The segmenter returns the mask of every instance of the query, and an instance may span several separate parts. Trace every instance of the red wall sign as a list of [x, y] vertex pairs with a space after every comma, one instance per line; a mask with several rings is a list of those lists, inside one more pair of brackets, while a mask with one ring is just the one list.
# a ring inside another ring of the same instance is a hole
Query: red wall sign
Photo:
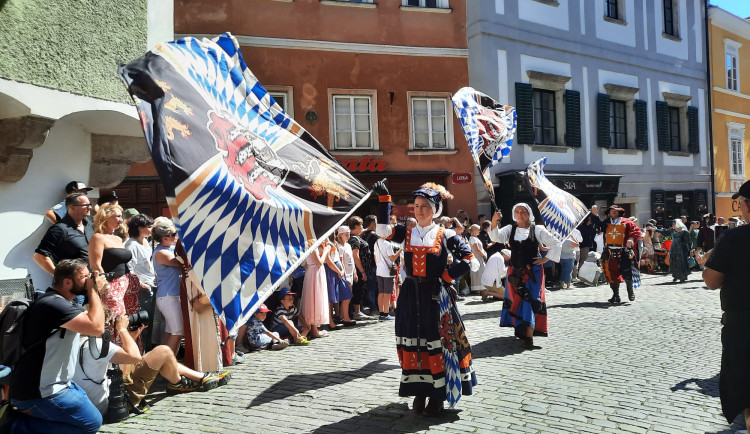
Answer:
[[345, 159], [341, 156], [334, 156], [349, 172], [381, 172], [387, 170], [387, 162], [384, 160], [372, 160], [370, 156], [366, 156], [359, 161], [355, 160]]
[[467, 183], [471, 183], [472, 181], [472, 175], [469, 173], [453, 173], [452, 176], [452, 182], [455, 184]]

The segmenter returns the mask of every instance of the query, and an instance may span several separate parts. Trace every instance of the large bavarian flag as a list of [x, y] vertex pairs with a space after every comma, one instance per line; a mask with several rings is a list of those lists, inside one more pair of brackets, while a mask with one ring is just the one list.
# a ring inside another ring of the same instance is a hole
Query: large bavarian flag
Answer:
[[279, 287], [304, 260], [307, 254], [321, 242], [369, 196], [369, 192], [330, 156], [324, 147], [281, 109], [244, 63], [237, 41], [228, 33], [213, 40], [188, 37], [159, 45], [142, 57], [120, 68], [119, 72], [136, 104], [152, 158], [164, 187], [171, 213], [195, 273], [215, 308], [229, 329], [240, 326], [274, 290]]
[[569, 193], [555, 186], [545, 175], [543, 169], [546, 162], [546, 156], [528, 166], [523, 176], [524, 184], [537, 203], [539, 211], [547, 229], [560, 241], [564, 241], [590, 212], [581, 201]]
[[491, 198], [494, 204], [494, 190], [490, 179], [489, 168], [510, 154], [516, 129], [516, 111], [514, 107], [501, 104], [488, 96], [470, 87], [463, 87], [452, 98], [455, 112], [463, 131], [472, 156]]

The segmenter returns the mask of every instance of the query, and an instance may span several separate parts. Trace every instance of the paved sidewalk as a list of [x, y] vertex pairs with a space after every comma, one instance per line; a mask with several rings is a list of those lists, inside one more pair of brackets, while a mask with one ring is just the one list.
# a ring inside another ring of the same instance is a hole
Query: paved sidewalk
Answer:
[[673, 284], [670, 276], [645, 276], [635, 302], [611, 307], [606, 301], [612, 293], [606, 285], [548, 292], [550, 337], [534, 339], [543, 348], [525, 352], [513, 337], [512, 329], [498, 327], [500, 302], [482, 303], [478, 297], [468, 297], [460, 306], [473, 350], [474, 363], [479, 382], [474, 395], [463, 397], [455, 409], [447, 410], [442, 417], [432, 419], [414, 415], [409, 411], [410, 399], [397, 397], [400, 373], [395, 348], [392, 322], [376, 322], [332, 332], [330, 337], [315, 340], [308, 346], [248, 354], [247, 362], [233, 368], [233, 379], [228, 385], [214, 390], [168, 397], [161, 391], [150, 396], [155, 402], [148, 413], [114, 425], [105, 425], [101, 432], [247, 432], [251, 433], [346, 432], [541, 432], [640, 433], [731, 432], [745, 427], [739, 418], [730, 428], [721, 414], [718, 390], [720, 355], [719, 292], [706, 290], [699, 273], [694, 273], [686, 284]]

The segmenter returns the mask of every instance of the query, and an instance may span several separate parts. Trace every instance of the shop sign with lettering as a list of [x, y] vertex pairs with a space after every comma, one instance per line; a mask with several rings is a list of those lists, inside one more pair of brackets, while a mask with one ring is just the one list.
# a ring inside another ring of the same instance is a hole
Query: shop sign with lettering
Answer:
[[366, 156], [359, 160], [345, 159], [341, 156], [334, 156], [341, 163], [344, 168], [350, 172], [384, 172], [387, 168], [387, 162], [384, 160], [373, 160], [370, 156]]
[[453, 173], [452, 176], [452, 181], [454, 184], [469, 183], [472, 181], [472, 175], [469, 173]]

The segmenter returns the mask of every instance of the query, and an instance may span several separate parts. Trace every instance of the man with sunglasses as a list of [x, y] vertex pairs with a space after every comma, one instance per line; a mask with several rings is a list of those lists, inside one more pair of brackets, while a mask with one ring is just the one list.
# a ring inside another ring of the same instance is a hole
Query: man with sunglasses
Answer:
[[[13, 425], [12, 432], [96, 433], [102, 422], [102, 416], [88, 398], [84, 390], [72, 380], [78, 356], [79, 334], [101, 337], [104, 330], [104, 314], [98, 290], [106, 288], [107, 282], [103, 275], [89, 273], [87, 261], [78, 259], [60, 261], [55, 269], [52, 287], [35, 302], [31, 304], [25, 314], [26, 325], [23, 332], [22, 343], [27, 350], [14, 366], [10, 384], [11, 405], [17, 410], [12, 413]], [[89, 307], [88, 312], [70, 303], [75, 295], [88, 295]]]
[[[93, 233], [92, 219], [88, 216], [92, 206], [87, 195], [83, 192], [77, 192], [68, 195], [65, 200], [67, 214], [57, 223], [49, 228], [35, 251], [34, 260], [42, 269], [51, 275], [54, 275], [56, 264], [64, 259], [81, 259], [88, 263], [88, 245]], [[75, 304], [83, 305], [83, 296], [75, 298]]]

